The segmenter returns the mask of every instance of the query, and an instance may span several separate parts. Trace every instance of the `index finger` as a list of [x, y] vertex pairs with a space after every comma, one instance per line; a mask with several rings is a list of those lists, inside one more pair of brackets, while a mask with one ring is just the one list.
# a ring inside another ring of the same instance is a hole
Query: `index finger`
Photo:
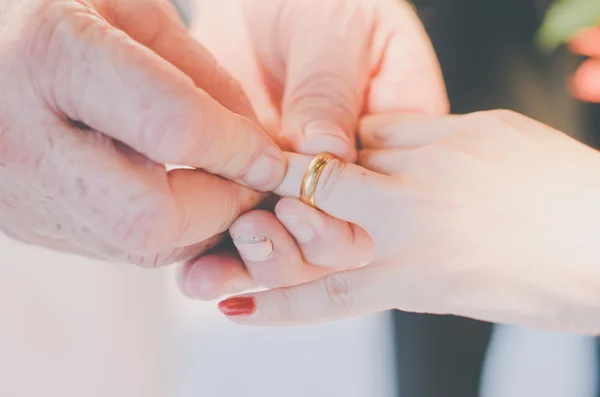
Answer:
[[192, 80], [175, 67], [147, 48], [136, 42], [123, 32], [110, 26], [85, 5], [79, 5], [79, 13], [68, 10], [57, 11], [52, 45], [62, 47], [61, 59], [46, 59], [57, 54], [54, 50], [36, 54], [45, 59], [40, 65], [55, 64], [52, 75], [47, 76], [47, 70], [40, 70], [39, 75], [46, 77], [52, 93], [49, 97], [68, 118], [79, 121], [120, 141], [157, 162], [184, 165], [202, 169], [235, 180], [239, 179], [257, 190], [268, 190], [279, 183], [285, 170], [285, 160], [279, 149], [261, 128], [250, 120], [231, 112], [202, 90], [196, 88]]

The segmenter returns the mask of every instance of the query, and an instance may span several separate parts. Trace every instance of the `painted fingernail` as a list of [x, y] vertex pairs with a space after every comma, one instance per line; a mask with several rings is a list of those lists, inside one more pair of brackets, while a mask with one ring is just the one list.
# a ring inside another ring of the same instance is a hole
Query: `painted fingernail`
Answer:
[[267, 260], [272, 254], [274, 250], [274, 246], [272, 240], [267, 237], [262, 237], [251, 235], [249, 236], [240, 236], [234, 238], [234, 243], [242, 257], [247, 260], [253, 262], [261, 262]]
[[344, 158], [350, 154], [351, 144], [350, 140], [345, 132], [338, 126], [328, 121], [317, 120], [307, 124], [304, 130], [304, 139], [300, 146], [303, 152], [316, 154], [323, 151], [327, 151]]
[[297, 241], [301, 243], [305, 243], [310, 241], [315, 237], [315, 232], [310, 222], [306, 216], [296, 215], [290, 215], [286, 216], [282, 216], [279, 218], [285, 227], [292, 235]]
[[254, 313], [256, 308], [254, 298], [252, 297], [236, 297], [221, 301], [218, 305], [220, 311], [227, 316], [239, 316], [250, 315]]
[[251, 167], [245, 175], [243, 179], [248, 186], [260, 191], [267, 191], [275, 188], [280, 184], [285, 174], [286, 168], [286, 158], [281, 154], [277, 156], [267, 154], [263, 154], [255, 160]]

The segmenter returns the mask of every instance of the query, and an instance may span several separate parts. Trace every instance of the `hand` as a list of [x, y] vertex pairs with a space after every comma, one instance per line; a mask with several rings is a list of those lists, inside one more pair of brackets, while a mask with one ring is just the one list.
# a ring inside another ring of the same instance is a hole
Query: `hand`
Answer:
[[591, 57], [581, 65], [573, 77], [571, 83], [571, 90], [576, 97], [584, 101], [593, 102], [600, 102], [600, 27], [584, 30], [576, 36], [569, 46], [570, 50], [575, 53]]
[[[279, 145], [288, 150], [308, 154], [329, 151], [348, 161], [356, 159], [355, 131], [359, 117], [365, 113], [376, 114], [398, 111], [408, 111], [443, 114], [449, 109], [440, 70], [428, 38], [415, 12], [406, 2], [394, 0], [331, 0], [327, 1], [251, 0], [199, 1], [192, 31], [242, 83], [255, 108], [259, 118]], [[363, 232], [353, 226], [322, 213], [310, 215], [319, 228], [293, 231], [293, 223], [298, 229], [306, 225], [307, 210], [296, 200], [283, 200], [277, 206], [274, 213], [267, 211], [253, 211], [242, 216], [230, 230], [243, 258], [222, 249], [185, 265], [179, 281], [183, 290], [189, 297], [211, 299], [258, 285], [273, 287], [307, 281], [323, 275], [326, 267], [341, 263], [357, 265], [369, 260], [371, 241]]]
[[[317, 188], [316, 202], [321, 210], [362, 227], [373, 239], [376, 255], [370, 265], [354, 270], [335, 273], [310, 283], [238, 297], [221, 303], [221, 309], [235, 322], [257, 325], [278, 325], [301, 324], [342, 318], [392, 308], [408, 311], [467, 316], [489, 321], [514, 323], [566, 331], [597, 333], [600, 329], [600, 266], [597, 240], [600, 235], [600, 187], [598, 180], [600, 157], [596, 151], [545, 125], [508, 111], [493, 111], [461, 116], [386, 115], [365, 118], [359, 134], [364, 149], [358, 160], [366, 168], [334, 161], [326, 168]], [[276, 190], [280, 195], [295, 196], [310, 158], [293, 154], [284, 183]]]
[[[0, 102], [0, 228], [7, 234], [24, 242], [98, 258], [154, 266], [195, 256], [218, 241], [214, 236], [224, 231], [239, 214], [254, 207], [263, 197], [258, 193], [209, 173], [238, 180], [261, 191], [276, 187], [285, 173], [285, 158], [272, 141], [252, 120], [252, 110], [240, 87], [187, 32], [166, 0], [100, 0], [83, 2], [74, 0], [21, 0], [0, 2], [0, 79], [2, 87]], [[195, 168], [166, 172], [165, 163]]]

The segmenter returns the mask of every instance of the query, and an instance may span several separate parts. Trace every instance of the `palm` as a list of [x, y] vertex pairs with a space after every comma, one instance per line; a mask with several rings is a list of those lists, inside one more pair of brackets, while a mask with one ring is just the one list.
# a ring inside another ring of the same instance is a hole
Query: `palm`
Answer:
[[195, 36], [212, 50], [219, 60], [242, 84], [251, 100], [259, 118], [279, 143], [290, 143], [294, 150], [306, 152], [320, 151], [303, 140], [303, 128], [312, 120], [323, 120], [335, 124], [346, 132], [353, 144], [353, 133], [359, 116], [364, 113], [380, 113], [394, 111], [444, 112], [447, 108], [445, 93], [435, 56], [417, 17], [408, 5], [394, 0], [359, 1], [355, 0], [331, 0], [327, 2], [311, 0], [301, 2], [285, 0], [242, 0], [214, 1], [200, 0], [192, 29]]
[[[360, 117], [368, 113], [372, 114], [404, 111], [424, 113], [442, 113], [448, 111], [447, 99], [437, 60], [419, 19], [407, 3], [396, 0], [219, 0], [197, 0], [198, 6], [192, 28], [193, 35], [212, 51], [218, 60], [243, 86], [259, 119], [279, 145], [287, 150], [308, 154], [329, 151], [348, 161], [356, 160], [357, 150], [355, 135]], [[242, 229], [259, 236], [267, 236], [275, 242], [275, 253], [268, 259], [269, 264], [252, 262], [221, 251], [199, 259], [183, 268], [182, 279], [203, 280], [191, 295], [212, 299], [224, 293], [232, 293], [230, 286], [235, 285], [237, 290], [251, 286], [253, 282], [269, 287], [288, 285], [313, 279], [329, 270], [312, 265], [326, 266], [337, 264], [357, 265], [369, 256], [370, 238], [354, 230], [352, 226], [319, 212], [321, 236], [312, 243], [296, 247], [299, 240], [291, 237], [278, 218], [286, 214], [292, 217], [307, 216], [309, 208], [300, 208], [289, 200], [282, 200], [277, 207], [277, 214], [254, 211], [239, 217], [234, 235]]]

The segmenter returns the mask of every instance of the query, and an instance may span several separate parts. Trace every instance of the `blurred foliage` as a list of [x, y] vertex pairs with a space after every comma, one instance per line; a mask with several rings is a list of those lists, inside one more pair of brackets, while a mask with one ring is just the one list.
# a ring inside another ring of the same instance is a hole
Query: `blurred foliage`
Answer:
[[541, 49], [548, 52], [569, 41], [576, 33], [582, 29], [591, 27], [600, 24], [600, 0], [555, 0], [547, 12], [545, 19], [537, 35], [537, 42]]

